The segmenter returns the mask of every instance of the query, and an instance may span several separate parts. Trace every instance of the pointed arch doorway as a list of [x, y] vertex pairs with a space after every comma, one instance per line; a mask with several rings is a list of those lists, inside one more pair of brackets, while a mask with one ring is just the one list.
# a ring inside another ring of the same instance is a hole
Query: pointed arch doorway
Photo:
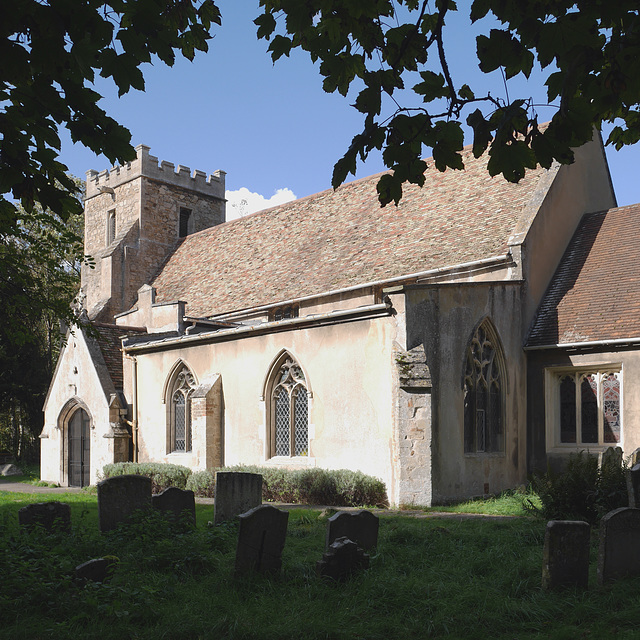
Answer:
[[68, 461], [69, 485], [79, 487], [90, 485], [90, 417], [84, 409], [78, 408], [73, 414], [68, 424]]

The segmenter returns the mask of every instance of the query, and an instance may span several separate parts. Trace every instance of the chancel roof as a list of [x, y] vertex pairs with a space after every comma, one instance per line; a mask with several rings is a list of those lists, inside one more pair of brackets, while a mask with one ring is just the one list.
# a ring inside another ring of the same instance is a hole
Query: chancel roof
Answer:
[[640, 226], [640, 205], [638, 204], [586, 215], [581, 222], [542, 302], [527, 343], [530, 347], [640, 338], [640, 244], [637, 239]]
[[205, 317], [323, 293], [504, 254], [507, 249], [507, 242], [523, 209], [529, 201], [545, 170], [529, 171], [519, 184], [508, 183], [501, 176], [491, 177], [486, 170], [487, 157], [475, 159], [468, 147], [463, 152], [465, 171], [438, 172], [430, 161], [423, 188], [406, 184], [400, 206], [379, 207], [376, 190], [379, 174], [229, 222], [186, 237], [174, 252], [151, 284], [156, 288], [156, 302], [186, 301], [188, 316]]

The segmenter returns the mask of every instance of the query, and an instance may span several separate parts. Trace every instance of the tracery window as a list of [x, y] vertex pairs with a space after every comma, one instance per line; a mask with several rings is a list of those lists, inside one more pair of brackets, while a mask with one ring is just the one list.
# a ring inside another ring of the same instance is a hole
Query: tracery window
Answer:
[[612, 370], [574, 370], [556, 373], [556, 379], [558, 401], [557, 405], [559, 423], [558, 427], [559, 445], [593, 445], [603, 446], [619, 444], [621, 439], [621, 372]]
[[191, 438], [191, 396], [195, 387], [195, 381], [193, 375], [185, 365], [175, 376], [171, 389], [170, 402], [170, 426], [169, 447], [171, 452], [184, 452], [191, 451], [192, 447]]
[[273, 456], [308, 456], [309, 444], [308, 413], [308, 389], [303, 371], [293, 358], [287, 356], [277, 369], [273, 378], [270, 397], [271, 429], [271, 451]]
[[464, 453], [492, 453], [504, 451], [504, 387], [505, 383], [502, 363], [503, 359], [497, 337], [490, 324], [486, 320], [477, 329], [467, 350], [464, 377]]

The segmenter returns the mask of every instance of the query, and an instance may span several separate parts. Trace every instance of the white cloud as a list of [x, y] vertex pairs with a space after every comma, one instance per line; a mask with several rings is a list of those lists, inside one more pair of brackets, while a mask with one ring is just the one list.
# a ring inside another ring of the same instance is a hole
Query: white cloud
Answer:
[[251, 213], [282, 204], [290, 201], [296, 199], [295, 194], [288, 188], [277, 189], [274, 195], [267, 199], [263, 195], [249, 191], [246, 186], [234, 191], [226, 191], [225, 196], [227, 200], [226, 211], [226, 219], [231, 220], [242, 217]]

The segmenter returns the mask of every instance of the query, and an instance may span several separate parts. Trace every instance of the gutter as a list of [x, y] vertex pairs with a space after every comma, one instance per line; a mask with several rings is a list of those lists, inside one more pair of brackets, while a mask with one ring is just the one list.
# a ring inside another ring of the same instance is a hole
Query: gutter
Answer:
[[238, 327], [191, 335], [185, 335], [173, 338], [168, 338], [136, 345], [136, 344], [127, 345], [125, 340], [123, 344], [124, 353], [152, 351], [167, 349], [178, 346], [184, 347], [202, 343], [218, 342], [240, 338], [252, 337], [260, 335], [309, 327], [315, 327], [393, 315], [395, 312], [389, 300], [388, 302], [364, 306], [353, 309], [341, 310], [320, 314], [263, 323], [248, 326], [244, 325]]
[[634, 345], [640, 344], [640, 338], [627, 338], [625, 339], [618, 339], [594, 341], [570, 343], [560, 343], [538, 346], [527, 346], [523, 347], [523, 350], [528, 351], [535, 351], [553, 349], [584, 348], [607, 346]]
[[401, 283], [412, 284], [418, 284], [423, 280], [432, 278], [457, 271], [468, 270], [501, 264], [513, 260], [511, 253], [507, 253], [464, 263], [437, 268], [382, 280], [368, 282], [348, 287], [290, 299], [233, 312], [224, 313], [208, 317], [208, 321], [223, 320], [229, 318], [235, 318], [262, 312], [275, 308], [330, 296], [338, 295], [368, 288], [372, 288]]

